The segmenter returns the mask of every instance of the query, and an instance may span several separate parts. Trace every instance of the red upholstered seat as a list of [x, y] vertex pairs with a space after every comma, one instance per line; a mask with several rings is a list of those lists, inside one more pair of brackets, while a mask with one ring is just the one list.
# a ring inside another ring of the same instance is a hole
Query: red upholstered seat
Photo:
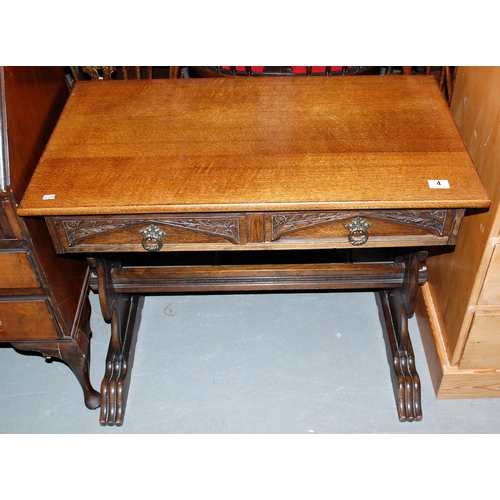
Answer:
[[[306, 74], [308, 66], [290, 66], [285, 68], [291, 68], [294, 74]], [[327, 66], [311, 66], [311, 73], [325, 73], [327, 70]], [[250, 66], [252, 73], [262, 73], [265, 67], [263, 66]], [[330, 66], [330, 72], [342, 71], [342, 66]], [[236, 71], [247, 72], [248, 67], [244, 66], [235, 66]], [[222, 66], [223, 69], [230, 70], [232, 66]]]
[[194, 77], [211, 77], [254, 76], [295, 76], [324, 75], [328, 76], [343, 75], [357, 75], [380, 74], [380, 68], [367, 66], [202, 66], [189, 67], [189, 74]]

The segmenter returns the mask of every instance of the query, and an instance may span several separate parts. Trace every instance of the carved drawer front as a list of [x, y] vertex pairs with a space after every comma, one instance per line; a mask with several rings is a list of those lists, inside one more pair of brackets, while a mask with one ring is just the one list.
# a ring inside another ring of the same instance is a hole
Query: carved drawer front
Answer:
[[231, 248], [246, 243], [245, 214], [199, 215], [189, 215], [156, 216], [140, 217], [112, 216], [108, 218], [100, 217], [81, 217], [77, 218], [61, 217], [54, 217], [48, 220], [49, 229], [60, 245], [59, 251], [145, 251], [156, 252], [162, 250], [181, 250], [194, 245], [203, 249]]
[[462, 210], [367, 210], [361, 211], [306, 212], [306, 213], [295, 212], [267, 214], [265, 224], [266, 241], [275, 244], [297, 243], [301, 242], [319, 246], [324, 245], [343, 247], [380, 246], [389, 244], [395, 246], [442, 244], [452, 243], [456, 237], [463, 214]]
[[57, 332], [56, 328], [49, 312], [48, 304], [43, 300], [6, 300], [0, 298], [0, 341], [5, 342], [20, 340], [55, 339], [59, 338]]
[[0, 296], [3, 288], [4, 289], [38, 288], [39, 286], [26, 252], [0, 252]]

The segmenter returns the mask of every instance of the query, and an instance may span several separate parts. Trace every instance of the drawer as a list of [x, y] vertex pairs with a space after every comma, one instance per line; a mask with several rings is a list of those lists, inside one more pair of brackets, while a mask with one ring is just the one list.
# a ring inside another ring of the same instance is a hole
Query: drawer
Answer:
[[498, 311], [476, 311], [474, 315], [470, 330], [469, 335], [459, 366], [460, 369], [500, 369], [500, 310]]
[[266, 241], [273, 244], [291, 244], [304, 243], [342, 247], [359, 247], [428, 245], [451, 244], [455, 242], [463, 215], [462, 210], [367, 210], [359, 211], [309, 212], [305, 213], [294, 212], [267, 214], [265, 225]]
[[454, 244], [463, 215], [463, 210], [367, 210], [361, 211], [241, 213], [231, 214], [199, 214], [131, 216], [72, 217], [56, 216], [46, 219], [58, 252], [145, 251], [174, 250], [225, 250], [250, 248], [263, 249], [357, 247], [363, 245], [369, 247]]
[[147, 217], [113, 216], [104, 218], [88, 217], [55, 217], [47, 219], [47, 223], [59, 252], [72, 251], [157, 251], [163, 249], [182, 249], [196, 247], [207, 249], [216, 249], [246, 244], [245, 214], [210, 214], [201, 216], [197, 214], [189, 215], [151, 215]]
[[2, 289], [38, 288], [39, 286], [26, 252], [0, 252], [0, 294]]
[[45, 300], [27, 300], [23, 301], [15, 300], [0, 300], [0, 341], [5, 342], [25, 340], [54, 339], [59, 338], [55, 325], [49, 312], [49, 306]]

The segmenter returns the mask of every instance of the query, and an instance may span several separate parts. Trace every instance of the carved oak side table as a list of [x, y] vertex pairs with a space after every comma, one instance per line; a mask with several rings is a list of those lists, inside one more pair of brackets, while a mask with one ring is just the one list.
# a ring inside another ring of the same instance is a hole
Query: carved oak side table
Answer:
[[18, 210], [22, 216], [45, 217], [58, 253], [86, 253], [92, 271], [91, 286], [98, 291], [103, 317], [111, 323], [111, 339], [101, 391], [101, 425], [122, 425], [135, 344], [135, 319], [140, 296], [151, 293], [347, 289], [377, 290], [399, 420], [421, 420], [420, 385], [407, 325], [419, 286], [426, 281], [426, 247], [455, 244], [466, 208], [488, 208], [489, 200], [433, 76], [348, 76], [344, 77], [148, 80], [137, 81], [77, 82]]

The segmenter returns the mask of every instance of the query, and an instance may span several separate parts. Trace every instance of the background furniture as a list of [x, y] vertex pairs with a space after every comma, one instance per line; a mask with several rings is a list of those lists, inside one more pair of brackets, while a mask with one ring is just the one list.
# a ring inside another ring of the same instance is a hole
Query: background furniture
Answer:
[[181, 77], [181, 68], [174, 66], [70, 66], [67, 72], [69, 77], [70, 75], [74, 81], [95, 80], [102, 80], [121, 79], [125, 80], [132, 79], [174, 78]]
[[362, 66], [190, 66], [189, 71], [191, 76], [210, 77], [245, 76], [293, 76], [302, 75], [311, 76], [320, 75], [327, 76], [350, 75], [373, 74], [380, 74], [380, 67]]
[[91, 387], [88, 374], [90, 329], [89, 322], [90, 309], [87, 295], [89, 276], [86, 261], [75, 256], [61, 257], [55, 253], [45, 222], [39, 219], [18, 217], [17, 208], [32, 174], [68, 96], [68, 88], [62, 69], [58, 67], [0, 67], [0, 323], [0, 342], [7, 342], [20, 350], [41, 352], [47, 358], [59, 358], [71, 367], [83, 388], [86, 406], [96, 408], [100, 403], [99, 394]]
[[212, 77], [251, 76], [255, 77], [270, 76], [329, 76], [362, 75], [390, 75], [394, 74], [411, 75], [433, 75], [436, 79], [440, 89], [449, 103], [451, 101], [454, 83], [458, 67], [442, 66], [433, 67], [429, 66], [191, 66], [182, 69], [182, 74], [187, 73], [192, 77]]
[[500, 154], [500, 67], [459, 67], [451, 107], [454, 118], [492, 201], [491, 209], [465, 218], [456, 250], [451, 253], [439, 253], [428, 258], [429, 281], [423, 288], [417, 311], [417, 317], [423, 340], [437, 398], [457, 398], [500, 397]]

